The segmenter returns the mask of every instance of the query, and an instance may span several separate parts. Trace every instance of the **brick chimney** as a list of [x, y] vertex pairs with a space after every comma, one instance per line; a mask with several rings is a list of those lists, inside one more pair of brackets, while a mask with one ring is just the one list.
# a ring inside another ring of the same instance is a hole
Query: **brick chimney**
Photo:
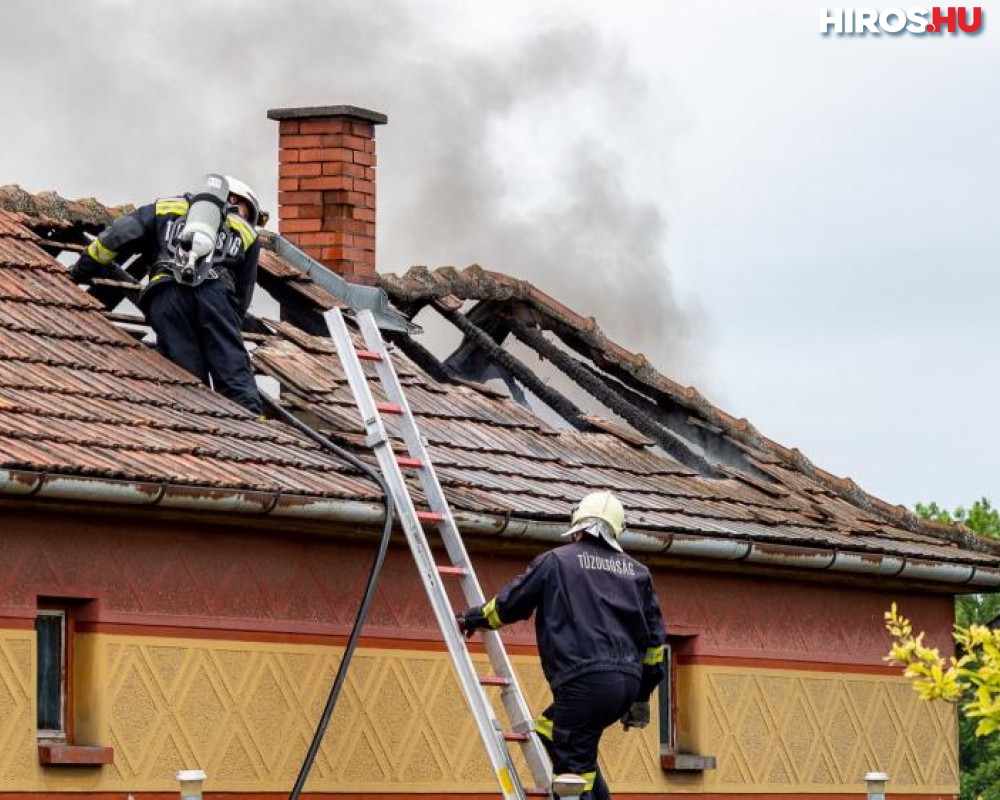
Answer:
[[351, 282], [372, 285], [376, 282], [375, 233], [376, 212], [375, 197], [375, 125], [387, 123], [387, 117], [380, 113], [352, 106], [329, 106], [270, 109], [266, 116], [279, 122], [279, 232], [298, 248]]

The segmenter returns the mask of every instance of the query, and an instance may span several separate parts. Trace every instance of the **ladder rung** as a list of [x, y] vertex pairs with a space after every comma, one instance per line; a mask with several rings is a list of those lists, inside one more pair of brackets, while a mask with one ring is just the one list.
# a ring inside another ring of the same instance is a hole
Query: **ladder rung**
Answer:
[[[371, 311], [359, 310], [355, 316], [363, 339], [354, 339], [340, 310], [334, 309], [324, 314], [350, 387], [366, 428], [366, 442], [373, 447], [394, 502], [406, 511], [404, 530], [417, 562], [422, 583], [442, 625], [463, 692], [469, 702], [490, 761], [501, 784], [505, 800], [552, 797], [549, 787], [553, 769], [539, 736], [532, 734], [531, 713], [499, 636], [485, 636], [490, 662], [475, 667], [467, 649], [456, 646], [464, 642], [460, 622], [449, 619], [454, 612], [449, 591], [457, 578], [468, 599], [471, 589], [478, 589], [475, 573], [429, 455], [422, 448], [426, 443], [417, 426], [391, 358], [391, 345], [383, 339]], [[530, 773], [522, 777], [515, 774], [510, 753], [516, 746]], [[427, 540], [436, 531], [447, 545], [448, 556], [433, 553]], [[420, 478], [418, 510], [406, 478]], [[497, 699], [502, 701], [508, 722], [503, 725], [494, 713]], [[404, 441], [387, 439], [385, 424], [398, 424], [395, 434]], [[364, 362], [381, 362], [365, 367]], [[372, 395], [377, 388], [380, 400]]]

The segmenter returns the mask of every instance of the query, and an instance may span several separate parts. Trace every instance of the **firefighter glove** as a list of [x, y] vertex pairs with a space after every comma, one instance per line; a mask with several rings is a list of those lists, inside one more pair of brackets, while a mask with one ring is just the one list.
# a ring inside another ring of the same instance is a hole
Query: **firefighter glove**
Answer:
[[100, 270], [100, 264], [96, 261], [84, 253], [69, 270], [69, 274], [72, 280], [78, 284], [91, 282]]
[[621, 719], [624, 729], [635, 728], [641, 729], [647, 727], [650, 722], [650, 706], [649, 702], [634, 702], [626, 713]]
[[456, 614], [456, 619], [459, 629], [466, 638], [471, 638], [477, 629], [488, 629], [489, 625], [482, 611], [481, 607], [472, 607], [461, 613]]

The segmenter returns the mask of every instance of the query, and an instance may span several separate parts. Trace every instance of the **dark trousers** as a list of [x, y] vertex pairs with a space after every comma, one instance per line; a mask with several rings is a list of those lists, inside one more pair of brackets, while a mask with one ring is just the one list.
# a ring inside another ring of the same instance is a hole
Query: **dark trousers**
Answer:
[[635, 700], [639, 689], [639, 678], [614, 671], [604, 671], [584, 674], [561, 685], [553, 691], [553, 702], [536, 722], [536, 727], [552, 760], [555, 774], [572, 773], [580, 775], [593, 786], [580, 797], [591, 800], [610, 800], [610, 793], [598, 767], [598, 746], [604, 730], [623, 716]]
[[168, 358], [208, 384], [210, 376], [214, 389], [256, 415], [261, 414], [261, 402], [254, 379], [251, 363], [243, 343], [240, 315], [230, 291], [220, 280], [209, 280], [196, 287], [182, 286], [169, 279], [149, 293], [144, 304], [148, 319], [157, 336], [158, 349]]

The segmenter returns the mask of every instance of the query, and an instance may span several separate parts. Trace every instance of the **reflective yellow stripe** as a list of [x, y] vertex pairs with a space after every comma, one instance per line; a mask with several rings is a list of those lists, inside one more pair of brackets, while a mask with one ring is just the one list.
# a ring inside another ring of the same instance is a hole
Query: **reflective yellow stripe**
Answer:
[[534, 720], [536, 732], [541, 736], [552, 741], [553, 737], [553, 721], [542, 715], [541, 715]]
[[99, 239], [94, 239], [89, 245], [86, 252], [89, 257], [103, 265], [109, 264], [117, 256], [117, 251], [111, 251], [101, 243]]
[[505, 794], [514, 794], [514, 786], [508, 768], [502, 766], [498, 772], [499, 781]]
[[170, 199], [157, 200], [155, 210], [155, 215], [178, 214], [186, 214], [189, 208], [189, 202], [182, 198], [172, 198]]
[[647, 649], [643, 660], [643, 664], [649, 666], [654, 666], [663, 663], [664, 659], [664, 645], [656, 646]]
[[584, 791], [592, 791], [596, 778], [596, 770], [591, 772], [581, 773], [581, 776], [586, 782], [584, 789]]
[[148, 283], [151, 284], [154, 282], [164, 279], [172, 277], [171, 273], [164, 272], [151, 277]]
[[245, 250], [249, 248], [258, 236], [249, 225], [241, 218], [234, 214], [227, 215], [227, 225], [239, 234], [243, 242]]
[[483, 614], [491, 629], [495, 630], [500, 628], [503, 624], [496, 609], [496, 598], [493, 598], [484, 605], [482, 609]]

